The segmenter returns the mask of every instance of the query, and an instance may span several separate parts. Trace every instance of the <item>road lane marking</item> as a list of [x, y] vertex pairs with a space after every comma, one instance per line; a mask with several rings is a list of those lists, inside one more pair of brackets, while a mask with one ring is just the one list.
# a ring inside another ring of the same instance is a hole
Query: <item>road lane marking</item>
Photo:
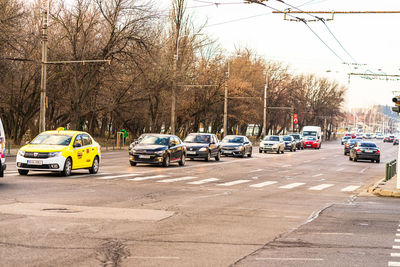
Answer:
[[199, 185], [211, 182], [217, 181], [220, 179], [216, 178], [207, 178], [209, 179], [198, 180], [200, 181], [189, 182], [186, 184]]
[[130, 174], [114, 175], [108, 176], [97, 178], [96, 179], [102, 180], [113, 179], [118, 178], [129, 177], [141, 175], [140, 173], [130, 173]]
[[93, 174], [87, 173], [89, 174], [83, 174], [73, 175], [73, 174], [69, 176], [63, 178], [72, 179], [79, 178], [83, 178], [91, 176], [91, 177], [95, 176], [108, 175], [112, 173], [101, 173]]
[[340, 168], [338, 169], [336, 170], [338, 171], [342, 171], [346, 168]]
[[217, 185], [219, 186], [231, 186], [244, 183], [250, 182], [252, 180], [236, 180], [234, 181], [228, 182], [220, 184]]
[[293, 166], [291, 165], [283, 165], [282, 167], [284, 168]]
[[321, 173], [319, 174], [314, 175], [311, 177], [318, 177], [324, 175]]
[[303, 163], [308, 163], [312, 161], [310, 160], [305, 160], [307, 161], [303, 161]]
[[334, 186], [334, 184], [321, 184], [321, 185], [310, 187], [309, 190], [321, 190]]
[[277, 183], [277, 181], [267, 181], [265, 182], [260, 183], [256, 184], [253, 184], [248, 187], [259, 188], [270, 185]]
[[370, 168], [368, 167], [366, 167], [363, 169], [358, 173], [363, 173], [368, 169]]
[[395, 234], [397, 235], [395, 236], [400, 237], [400, 234], [398, 233]]
[[156, 256], [152, 257], [148, 256], [131, 256], [126, 258], [133, 259], [161, 259], [170, 260], [168, 259], [173, 260], [177, 260], [181, 259], [179, 257], [163, 256]]
[[324, 261], [324, 259], [320, 258], [256, 258], [257, 261], [273, 260], [288, 261]]
[[139, 177], [131, 179], [127, 179], [127, 180], [132, 181], [141, 181], [155, 179], [170, 177], [167, 175], [152, 175], [154, 176], [149, 176]]
[[278, 188], [286, 189], [290, 189], [306, 184], [304, 183], [294, 183], [286, 185], [280, 187]]
[[395, 242], [399, 243], [400, 241], [400, 239], [394, 239], [394, 243]]
[[353, 233], [318, 233], [316, 234], [327, 235], [345, 235], [352, 236], [355, 234]]
[[394, 246], [391, 248], [396, 249], [400, 249], [400, 246]]
[[388, 262], [388, 266], [400, 266], [400, 262]]
[[350, 192], [355, 190], [359, 188], [361, 186], [348, 186], [340, 190], [343, 192]]
[[397, 229], [398, 232], [400, 232], [400, 229]]
[[391, 257], [400, 257], [400, 253], [391, 253]]
[[249, 173], [255, 172], [259, 172], [265, 170], [263, 169], [257, 169], [255, 170], [249, 171]]
[[167, 179], [158, 181], [156, 182], [165, 183], [170, 183], [174, 182], [183, 181], [190, 180], [198, 178], [198, 177], [191, 176], [187, 176], [185, 177], [175, 178]]

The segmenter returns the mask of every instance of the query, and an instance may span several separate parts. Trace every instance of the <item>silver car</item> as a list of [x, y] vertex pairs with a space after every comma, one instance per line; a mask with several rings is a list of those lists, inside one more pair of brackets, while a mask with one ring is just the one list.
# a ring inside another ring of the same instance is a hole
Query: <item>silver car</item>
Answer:
[[278, 154], [281, 153], [283, 154], [285, 149], [285, 143], [282, 136], [275, 135], [272, 135], [264, 137], [260, 143], [259, 149], [259, 153], [261, 153], [274, 152]]
[[1, 119], [0, 120], [0, 177], [2, 177], [4, 176], [4, 172], [6, 168], [6, 162], [5, 158], [6, 148], [6, 143], [5, 134], [3, 126]]

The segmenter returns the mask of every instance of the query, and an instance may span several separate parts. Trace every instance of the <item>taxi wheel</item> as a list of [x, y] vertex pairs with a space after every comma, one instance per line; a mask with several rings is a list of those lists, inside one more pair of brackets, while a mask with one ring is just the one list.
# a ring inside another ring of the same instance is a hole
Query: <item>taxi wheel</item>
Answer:
[[162, 163], [163, 168], [164, 167], [168, 167], [170, 164], [170, 156], [167, 154], [164, 158], [163, 162]]
[[18, 172], [20, 175], [27, 175], [29, 172], [29, 170], [25, 170], [19, 169]]
[[184, 166], [185, 164], [186, 159], [185, 154], [182, 154], [181, 159], [179, 162], [179, 166]]
[[221, 157], [221, 152], [219, 151], [218, 150], [217, 155], [215, 158], [216, 161], [219, 161]]
[[99, 160], [97, 156], [96, 156], [94, 160], [93, 161], [92, 167], [90, 168], [89, 169], [89, 173], [92, 174], [96, 174], [98, 172], [99, 168]]
[[130, 165], [132, 166], [136, 166], [138, 164], [135, 162], [130, 161]]
[[67, 158], [65, 162], [63, 171], [61, 173], [62, 176], [70, 176], [71, 174], [72, 166], [72, 162], [71, 158]]

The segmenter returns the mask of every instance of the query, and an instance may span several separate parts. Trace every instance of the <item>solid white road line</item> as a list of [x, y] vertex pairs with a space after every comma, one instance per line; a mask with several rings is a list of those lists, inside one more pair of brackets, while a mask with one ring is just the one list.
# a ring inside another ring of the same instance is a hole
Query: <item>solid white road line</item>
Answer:
[[284, 186], [279, 187], [279, 188], [286, 189], [290, 189], [306, 184], [304, 183], [291, 183], [293, 184], [289, 184]]
[[265, 170], [263, 169], [258, 169], [250, 171], [249, 172], [249, 173], [258, 172]]
[[391, 257], [400, 257], [400, 253], [391, 253]]
[[234, 181], [228, 182], [220, 184], [217, 185], [219, 186], [231, 186], [244, 183], [250, 182], [252, 180], [236, 180]]
[[87, 173], [87, 174], [71, 175], [63, 178], [72, 179], [81, 178], [90, 177], [88, 176], [92, 177], [94, 176], [96, 177], [102, 175], [108, 175], [112, 173], [101, 173], [93, 174]]
[[127, 180], [132, 181], [141, 181], [154, 179], [165, 178], [170, 176], [164, 175], [152, 175], [154, 176], [149, 176], [139, 177], [131, 179], [127, 179]]
[[198, 178], [199, 177], [190, 176], [186, 176], [188, 177], [183, 177], [177, 178], [167, 179], [158, 181], [156, 182], [165, 183], [169, 183], [181, 181], [190, 180]]
[[256, 258], [257, 261], [271, 260], [288, 261], [322, 261], [325, 259], [319, 258]]
[[102, 180], [113, 179], [118, 178], [129, 177], [141, 175], [142, 174], [136, 173], [130, 173], [130, 174], [114, 175], [108, 176], [97, 178], [96, 179]]
[[355, 190], [359, 188], [361, 186], [350, 186], [346, 187], [340, 190], [343, 192], [350, 192]]
[[309, 190], [321, 190], [334, 186], [334, 184], [321, 184], [321, 185], [310, 187]]
[[392, 249], [400, 249], [400, 246], [393, 246]]
[[220, 179], [216, 178], [207, 178], [209, 179], [198, 180], [200, 181], [189, 182], [186, 184], [199, 185], [211, 182], [217, 181]]
[[321, 173], [319, 174], [314, 175], [311, 177], [318, 177], [324, 175]]
[[277, 183], [277, 181], [267, 181], [265, 182], [259, 183], [250, 185], [249, 187], [258, 188], [264, 187], [270, 185]]
[[393, 262], [389, 261], [388, 264], [388, 266], [400, 266], [400, 262]]

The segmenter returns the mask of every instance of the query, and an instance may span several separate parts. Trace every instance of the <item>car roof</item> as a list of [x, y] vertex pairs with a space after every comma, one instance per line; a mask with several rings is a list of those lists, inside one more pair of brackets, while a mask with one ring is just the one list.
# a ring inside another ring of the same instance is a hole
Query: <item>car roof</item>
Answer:
[[88, 133], [83, 131], [67, 130], [61, 130], [59, 131], [55, 130], [52, 130], [43, 132], [41, 133], [45, 133], [56, 134], [67, 135], [84, 134], [88, 134]]
[[223, 138], [228, 137], [246, 137], [242, 135], [228, 135]]
[[214, 135], [211, 133], [190, 133], [187, 135]]
[[176, 135], [166, 134], [152, 133], [146, 133], [146, 135], [156, 136], [163, 137], [169, 137], [174, 136]]

